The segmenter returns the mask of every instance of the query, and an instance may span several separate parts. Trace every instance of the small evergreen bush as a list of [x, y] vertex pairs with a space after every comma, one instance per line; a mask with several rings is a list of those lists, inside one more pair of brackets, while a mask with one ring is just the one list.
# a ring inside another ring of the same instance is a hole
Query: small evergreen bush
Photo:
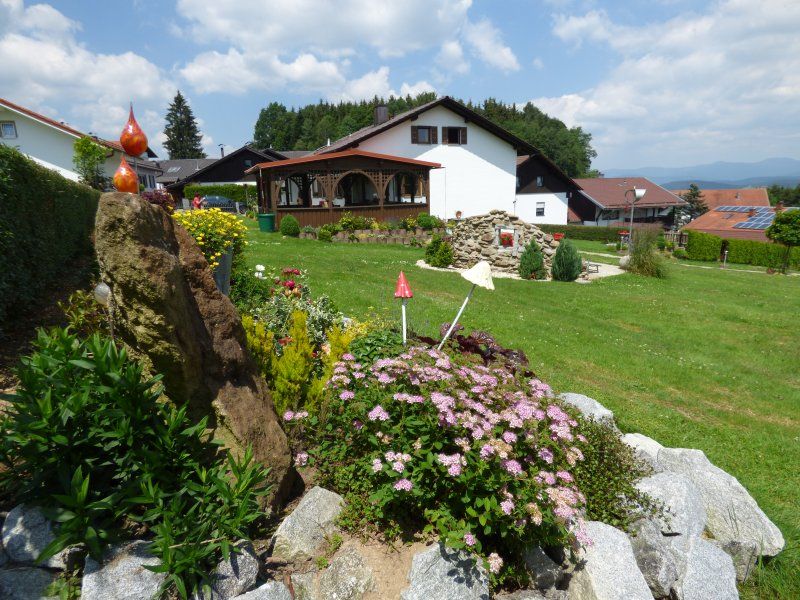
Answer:
[[453, 249], [451, 244], [447, 241], [443, 239], [440, 235], [436, 234], [432, 238], [425, 251], [425, 262], [431, 266], [443, 268], [450, 266], [453, 261]]
[[285, 215], [281, 220], [279, 229], [281, 234], [285, 236], [295, 237], [299, 236], [300, 230], [300, 226], [298, 220], [292, 215]]
[[684, 248], [676, 248], [673, 252], [673, 256], [677, 259], [686, 259], [688, 258], [688, 254]]
[[554, 280], [561, 281], [575, 281], [581, 273], [582, 269], [582, 262], [579, 253], [573, 244], [569, 240], [565, 239], [560, 242], [553, 259], [552, 268], [552, 276]]
[[634, 233], [632, 243], [630, 261], [626, 269], [630, 272], [645, 276], [663, 278], [667, 276], [667, 269], [665, 261], [661, 254], [657, 252], [656, 247], [658, 240], [658, 234], [650, 229], [637, 229]]
[[531, 240], [524, 250], [520, 257], [519, 274], [522, 279], [545, 279], [547, 275], [542, 252], [535, 240]]

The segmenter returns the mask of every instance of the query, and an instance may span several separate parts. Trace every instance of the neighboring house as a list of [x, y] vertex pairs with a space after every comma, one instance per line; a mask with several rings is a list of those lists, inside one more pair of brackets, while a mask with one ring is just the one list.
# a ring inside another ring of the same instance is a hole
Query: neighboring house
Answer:
[[[373, 124], [317, 150], [311, 155], [271, 164], [267, 162], [250, 171], [258, 177], [262, 211], [278, 211], [278, 222], [283, 211], [291, 211], [304, 225], [337, 220], [340, 212], [346, 210], [386, 219], [428, 212], [443, 218], [466, 217], [501, 209], [535, 223], [552, 222], [566, 223], [566, 212], [562, 196], [569, 187], [569, 178], [531, 145], [450, 97], [445, 96], [390, 118], [386, 106], [376, 106]], [[548, 184], [535, 189], [536, 175], [532, 183], [526, 178], [537, 169], [543, 171]], [[527, 157], [520, 181], [518, 198], [518, 160], [520, 156]], [[535, 194], [545, 203], [543, 216], [534, 198]]]
[[683, 227], [682, 231], [691, 230], [715, 235], [724, 239], [741, 239], [761, 241], [769, 241], [765, 234], [765, 230], [771, 225], [776, 213], [776, 207], [760, 205], [747, 206], [737, 205], [728, 205], [726, 206], [719, 206], [699, 216]]
[[161, 174], [156, 178], [157, 188], [164, 188], [183, 178], [189, 177], [194, 173], [205, 167], [210, 165], [216, 161], [216, 158], [205, 158], [201, 159], [178, 159], [156, 160], [151, 162], [161, 170]]
[[[744, 188], [742, 189], [701, 189], [702, 199], [708, 209], [711, 210], [721, 206], [756, 206], [769, 207], [770, 203], [767, 190], [766, 188]], [[682, 196], [690, 190], [670, 190], [674, 195]]]
[[544, 155], [531, 156], [525, 155], [517, 157], [517, 187], [514, 213], [529, 223], [538, 224], [567, 224], [569, 220], [569, 199], [581, 190], [577, 184]]
[[182, 174], [180, 178], [173, 182], [164, 185], [177, 201], [183, 198], [183, 190], [186, 185], [194, 184], [205, 185], [225, 184], [229, 183], [240, 184], [249, 183], [244, 179], [246, 170], [259, 163], [280, 160], [287, 158], [280, 153], [271, 149], [263, 150], [258, 150], [248, 145], [246, 145], [218, 159], [202, 159], [210, 162], [201, 168]]
[[[4, 99], [0, 98], [0, 143], [18, 148], [23, 153], [38, 163], [59, 173], [70, 180], [76, 181], [80, 178], [75, 170], [73, 162], [74, 151], [73, 146], [76, 140], [87, 135], [64, 123], [52, 119]], [[107, 148], [108, 152], [104, 167], [105, 175], [110, 179], [119, 166], [121, 156], [125, 156], [131, 167], [135, 167], [140, 182], [147, 189], [156, 189], [156, 178], [161, 171], [149, 161], [142, 157], [133, 157], [125, 153], [118, 141], [105, 140], [92, 136], [97, 143]], [[147, 156], [152, 158], [156, 156], [148, 147]]]
[[572, 194], [569, 201], [571, 211], [570, 222], [577, 222], [587, 225], [609, 226], [622, 225], [630, 222], [631, 193], [626, 194], [626, 190], [637, 188], [646, 190], [644, 197], [635, 203], [634, 223], [651, 223], [660, 222], [667, 226], [673, 222], [673, 209], [685, 205], [685, 200], [645, 178], [635, 177], [627, 178], [595, 178], [575, 179], [574, 181], [580, 189], [577, 193]]

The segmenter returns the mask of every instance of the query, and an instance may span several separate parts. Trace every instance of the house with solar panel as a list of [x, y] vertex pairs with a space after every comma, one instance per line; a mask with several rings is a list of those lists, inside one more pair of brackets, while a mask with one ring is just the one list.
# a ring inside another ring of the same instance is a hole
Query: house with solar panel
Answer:
[[768, 242], [765, 231], [772, 223], [776, 212], [783, 207], [759, 206], [722, 205], [712, 209], [696, 218], [682, 228], [683, 231], [690, 230], [711, 234], [724, 239], [741, 239]]
[[[573, 180], [579, 190], [569, 195], [569, 223], [596, 226], [623, 226], [630, 222], [632, 209], [634, 223], [656, 223], [665, 226], [673, 225], [674, 217], [674, 209], [688, 204], [682, 198], [646, 178], [637, 177], [601, 178], [579, 178]], [[632, 203], [635, 197], [631, 190], [644, 190], [644, 195]]]

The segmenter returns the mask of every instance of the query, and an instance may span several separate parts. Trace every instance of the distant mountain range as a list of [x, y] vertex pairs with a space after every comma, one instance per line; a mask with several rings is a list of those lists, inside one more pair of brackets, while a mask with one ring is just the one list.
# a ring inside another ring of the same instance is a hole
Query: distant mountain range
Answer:
[[702, 189], [723, 189], [753, 187], [764, 187], [775, 184], [792, 187], [800, 184], [800, 160], [789, 158], [771, 158], [756, 162], [748, 163], [720, 162], [684, 167], [649, 167], [630, 169], [608, 169], [603, 172], [606, 177], [645, 177], [668, 189], [686, 189], [692, 182]]

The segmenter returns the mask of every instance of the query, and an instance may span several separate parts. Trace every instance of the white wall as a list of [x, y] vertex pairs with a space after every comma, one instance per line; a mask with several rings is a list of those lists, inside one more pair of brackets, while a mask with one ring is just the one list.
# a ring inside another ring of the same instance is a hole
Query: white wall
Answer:
[[[14, 121], [17, 131], [17, 138], [0, 138], [0, 143], [17, 148], [37, 163], [56, 171], [70, 180], [76, 181], [80, 178], [74, 169], [73, 158], [73, 145], [78, 138], [66, 132], [27, 116], [10, 110], [0, 105], [0, 121]], [[108, 153], [112, 155], [105, 161], [104, 170], [107, 177], [111, 178], [119, 165], [121, 153], [108, 148]], [[138, 174], [158, 174], [158, 171], [139, 165]], [[133, 158], [126, 155], [126, 159], [133, 168]]]
[[[501, 209], [512, 213], [516, 187], [516, 151], [514, 147], [482, 128], [471, 123], [465, 123], [462, 117], [442, 106], [438, 106], [421, 114], [416, 120], [403, 123], [360, 143], [357, 149], [440, 163], [443, 168], [431, 170], [431, 213], [443, 218], [452, 218], [459, 209], [465, 217], [486, 213], [493, 209]], [[438, 145], [411, 144], [411, 126], [438, 126]], [[462, 146], [442, 144], [442, 126], [468, 127], [467, 144]]]
[[[567, 224], [568, 220], [568, 200], [566, 191], [557, 193], [516, 194], [516, 210], [508, 211], [518, 216], [524, 221], [533, 224]], [[545, 207], [544, 216], [536, 216], [536, 202], [545, 202]]]

